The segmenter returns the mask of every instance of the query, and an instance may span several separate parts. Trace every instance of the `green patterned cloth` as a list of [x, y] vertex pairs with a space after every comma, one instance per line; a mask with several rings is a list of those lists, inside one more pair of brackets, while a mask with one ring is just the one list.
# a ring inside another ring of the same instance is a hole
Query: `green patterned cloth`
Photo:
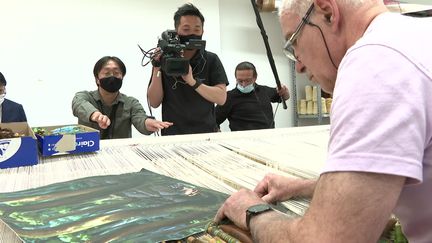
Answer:
[[138, 173], [92, 177], [61, 183], [54, 184], [25, 191], [0, 194], [0, 219], [10, 227], [25, 242], [81, 242], [85, 241], [98, 242], [155, 242], [182, 239], [205, 230], [205, 226], [215, 215], [219, 207], [228, 196], [224, 194], [190, 184], [185, 182], [147, 171], [142, 171]]

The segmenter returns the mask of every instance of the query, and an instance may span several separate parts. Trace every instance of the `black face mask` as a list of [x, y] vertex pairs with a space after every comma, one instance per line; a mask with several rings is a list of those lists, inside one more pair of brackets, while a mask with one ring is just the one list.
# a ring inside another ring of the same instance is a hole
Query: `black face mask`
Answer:
[[109, 76], [111, 77], [108, 77], [100, 79], [100, 86], [105, 90], [111, 93], [115, 93], [115, 92], [119, 91], [122, 85], [122, 79], [113, 76]]
[[190, 42], [191, 39], [195, 39], [200, 40], [202, 39], [202, 36], [197, 35], [193, 35], [194, 34], [190, 35], [184, 35], [186, 36], [179, 35], [179, 39], [181, 44], [186, 44], [186, 42]]

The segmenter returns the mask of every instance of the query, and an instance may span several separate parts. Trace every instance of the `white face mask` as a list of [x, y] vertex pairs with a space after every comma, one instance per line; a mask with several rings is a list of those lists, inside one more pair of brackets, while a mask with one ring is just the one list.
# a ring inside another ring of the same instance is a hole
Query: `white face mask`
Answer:
[[7, 94], [0, 94], [0, 105], [4, 102], [5, 96]]
[[242, 93], [249, 93], [253, 91], [254, 89], [254, 83], [250, 83], [252, 84], [247, 85], [244, 87], [239, 84], [237, 84], [237, 89]]

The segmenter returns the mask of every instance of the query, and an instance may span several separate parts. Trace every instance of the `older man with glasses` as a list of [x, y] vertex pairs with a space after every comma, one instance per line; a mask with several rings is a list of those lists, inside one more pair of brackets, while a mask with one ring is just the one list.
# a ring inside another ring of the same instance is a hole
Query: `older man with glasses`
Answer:
[[[251, 231], [254, 242], [377, 242], [391, 214], [395, 214], [401, 221], [404, 232], [410, 242], [429, 242], [432, 238], [432, 206], [430, 208], [432, 183], [432, 98], [429, 94], [432, 89], [432, 50], [429, 46], [432, 41], [432, 36], [423, 33], [432, 28], [432, 18], [420, 19], [389, 13], [381, 0], [285, 0], [280, 15], [282, 30], [287, 40], [284, 48], [289, 58], [296, 62], [296, 70], [307, 75], [313, 81], [318, 83], [325, 91], [333, 94], [330, 140], [327, 161], [318, 180], [300, 180], [269, 174], [253, 190], [241, 190], [233, 195], [224, 203], [215, 217], [216, 222], [227, 217], [240, 227]], [[294, 196], [311, 196], [312, 200], [308, 210], [302, 218], [291, 218], [284, 214], [273, 211], [269, 203], [287, 200]]]

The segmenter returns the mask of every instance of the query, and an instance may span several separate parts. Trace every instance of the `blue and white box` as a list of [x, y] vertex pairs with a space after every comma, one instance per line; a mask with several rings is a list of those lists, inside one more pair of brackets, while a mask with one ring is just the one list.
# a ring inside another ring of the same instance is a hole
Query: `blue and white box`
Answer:
[[48, 156], [57, 155], [72, 154], [90, 152], [94, 152], [99, 150], [100, 138], [99, 131], [95, 129], [86, 126], [80, 125], [63, 125], [61, 126], [57, 126], [37, 127], [48, 131], [52, 131], [56, 129], [61, 129], [71, 127], [75, 127], [79, 128], [80, 132], [74, 134], [54, 135], [47, 135], [43, 136], [36, 134], [39, 150], [42, 156]]
[[14, 133], [18, 133], [24, 136], [21, 137], [13, 138], [8, 138], [0, 139], [0, 169], [15, 167], [35, 165], [38, 163], [38, 154], [36, 138], [33, 132], [26, 122], [16, 122], [14, 123], [0, 123], [0, 127], [4, 129], [5, 128], [11, 129]]

